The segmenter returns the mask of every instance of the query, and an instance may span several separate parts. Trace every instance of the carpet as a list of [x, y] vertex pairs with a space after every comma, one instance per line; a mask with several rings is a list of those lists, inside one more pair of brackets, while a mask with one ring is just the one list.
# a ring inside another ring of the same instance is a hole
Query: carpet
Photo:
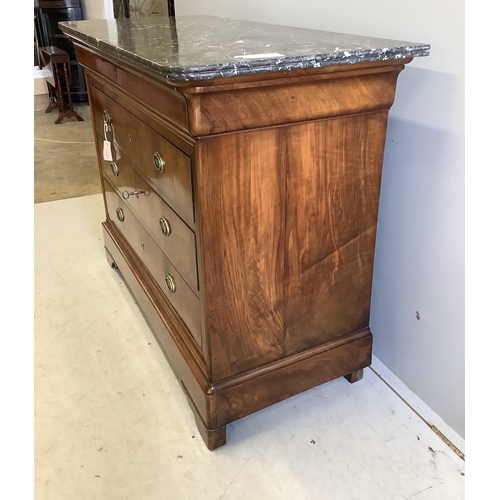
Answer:
[[97, 158], [94, 142], [90, 112], [88, 104], [74, 105], [74, 109], [85, 121], [79, 122], [74, 118], [64, 118], [61, 124], [55, 125], [58, 113], [55, 108], [50, 114], [43, 111], [34, 111], [34, 202], [39, 203], [97, 194], [101, 192]]

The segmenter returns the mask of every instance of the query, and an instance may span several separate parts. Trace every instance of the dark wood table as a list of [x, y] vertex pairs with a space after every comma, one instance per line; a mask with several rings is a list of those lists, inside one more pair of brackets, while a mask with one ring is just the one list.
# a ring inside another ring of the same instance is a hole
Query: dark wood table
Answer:
[[[49, 113], [56, 107], [59, 111], [59, 115], [54, 124], [60, 124], [63, 119], [67, 117], [75, 117], [79, 122], [84, 120], [73, 108], [70, 90], [71, 80], [70, 63], [68, 53], [54, 46], [48, 46], [39, 48], [40, 66], [44, 74], [47, 84], [49, 92], [49, 104], [45, 112]], [[64, 84], [65, 92], [63, 89]]]

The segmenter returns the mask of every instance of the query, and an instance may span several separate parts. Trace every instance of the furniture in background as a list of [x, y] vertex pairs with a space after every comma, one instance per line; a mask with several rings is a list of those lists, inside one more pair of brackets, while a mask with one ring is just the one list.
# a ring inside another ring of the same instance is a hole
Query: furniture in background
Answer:
[[70, 61], [67, 53], [57, 47], [51, 46], [39, 48], [39, 62], [47, 84], [49, 92], [49, 104], [45, 112], [49, 113], [56, 107], [59, 111], [59, 115], [54, 124], [60, 124], [64, 118], [75, 117], [79, 122], [84, 120], [73, 108], [72, 99], [70, 90], [71, 84]]
[[86, 70], [105, 207], [104, 244], [108, 262], [120, 270], [180, 382], [207, 447], [212, 450], [226, 443], [226, 424], [342, 375], [350, 382], [358, 381], [371, 362], [372, 342], [369, 319], [377, 217], [388, 112], [394, 101], [398, 75], [414, 57], [429, 55], [429, 45], [347, 35], [203, 16], [177, 18], [114, 20], [115, 38], [104, 38], [98, 24], [91, 21], [61, 27], [75, 43], [78, 60]]
[[39, 4], [38, 0], [34, 0], [34, 66], [39, 68], [39, 47], [43, 45], [42, 40], [42, 32], [40, 14]]
[[76, 21], [85, 19], [81, 1], [79, 0], [38, 0], [38, 10], [35, 4], [35, 12], [37, 13], [40, 26], [40, 33], [39, 46], [44, 47], [56, 47], [67, 53], [69, 58], [69, 68], [71, 84], [69, 90], [63, 89], [64, 94], [71, 94], [71, 99], [73, 103], [87, 103], [88, 101], [84, 72], [82, 68], [77, 61], [73, 44], [69, 41], [67, 35], [62, 32], [57, 24], [61, 21]]
[[[170, 17], [175, 17], [175, 9], [174, 0], [147, 0], [139, 2], [133, 2], [131, 9], [130, 0], [113, 0], [114, 17], [117, 19], [124, 18], [149, 17], [155, 15], [166, 15]], [[166, 4], [167, 10], [164, 9]]]

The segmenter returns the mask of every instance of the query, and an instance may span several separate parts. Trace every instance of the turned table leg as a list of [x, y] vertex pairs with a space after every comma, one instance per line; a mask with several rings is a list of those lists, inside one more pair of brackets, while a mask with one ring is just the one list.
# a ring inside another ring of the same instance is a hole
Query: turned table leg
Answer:
[[73, 117], [77, 118], [78, 121], [84, 121], [82, 117], [76, 112], [74, 111], [72, 101], [70, 88], [70, 84], [68, 68], [67, 62], [63, 63], [63, 69], [66, 88], [68, 99], [68, 105], [69, 111], [65, 113], [65, 116], [69, 117]]
[[48, 106], [45, 111], [45, 113], [51, 113], [51, 111], [59, 106], [56, 95], [55, 96], [54, 88], [48, 82], [47, 85], [49, 96], [49, 102]]
[[[60, 85], [59, 74], [57, 66], [57, 64], [53, 64], [54, 72], [54, 78], [56, 85], [55, 89], [57, 105], [58, 105], [59, 115], [61, 115], [64, 111], [64, 100], [62, 90]], [[56, 120], [56, 124], [60, 123], [60, 117]]]

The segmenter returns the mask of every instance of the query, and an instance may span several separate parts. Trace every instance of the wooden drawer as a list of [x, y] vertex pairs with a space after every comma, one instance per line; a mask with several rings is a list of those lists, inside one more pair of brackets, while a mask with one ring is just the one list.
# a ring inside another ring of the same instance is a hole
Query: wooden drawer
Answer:
[[[144, 226], [150, 235], [193, 290], [198, 292], [199, 286], [196, 252], [196, 235], [169, 206], [133, 168], [122, 158], [114, 162], [102, 160], [104, 176], [123, 197], [127, 197], [126, 202], [134, 214]], [[99, 151], [102, 151], [103, 138], [98, 135]], [[144, 193], [130, 196], [131, 191]], [[167, 228], [167, 236], [163, 231]], [[160, 222], [162, 218], [163, 230]]]
[[[150, 236], [146, 230], [134, 216], [123, 198], [117, 194], [111, 185], [105, 180], [104, 185], [109, 217], [127, 240], [130, 246], [141, 259], [147, 268], [183, 321], [201, 350], [202, 345], [201, 324], [201, 313], [199, 300], [179, 273]], [[173, 281], [175, 288], [173, 292], [169, 291], [166, 281], [167, 277]], [[119, 211], [123, 214], [123, 220], [119, 220]]]
[[[192, 179], [191, 158], [125, 108], [91, 84], [90, 91], [96, 132], [104, 136], [104, 110], [108, 111], [114, 132], [107, 135], [108, 140], [115, 140], [121, 151], [121, 155], [129, 161], [131, 165], [144, 175], [161, 195], [178, 214], [189, 224], [193, 227], [194, 219], [193, 184]], [[163, 170], [159, 171], [156, 167], [154, 161], [155, 154], [159, 154], [164, 163]]]

